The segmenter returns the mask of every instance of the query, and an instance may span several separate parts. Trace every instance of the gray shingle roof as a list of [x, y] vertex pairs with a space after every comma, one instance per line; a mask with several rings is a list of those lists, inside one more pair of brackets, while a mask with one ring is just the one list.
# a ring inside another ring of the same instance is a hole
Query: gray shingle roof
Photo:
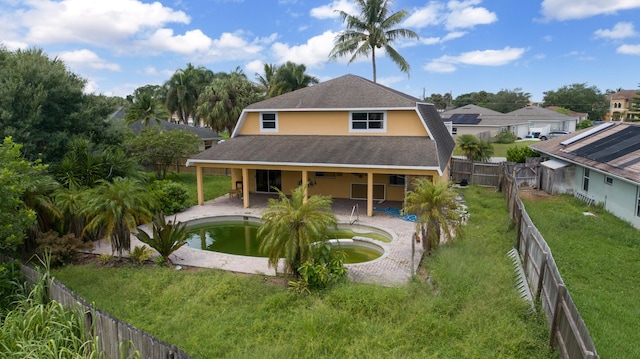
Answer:
[[236, 137], [217, 144], [190, 159], [195, 162], [239, 163], [256, 163], [305, 166], [314, 165], [322, 165], [344, 167], [403, 168], [429, 167], [429, 169], [440, 168], [435, 141], [422, 137], [372, 136], [297, 136], [249, 135]]
[[[149, 120], [149, 127], [154, 127], [159, 125], [165, 130], [170, 131], [175, 129], [188, 131], [194, 133], [201, 139], [205, 140], [209, 139], [213, 139], [218, 140], [223, 138], [210, 128], [202, 127], [198, 127], [182, 124], [177, 124], [169, 122], [165, 120], [161, 120], [157, 121], [153, 120]], [[138, 121], [128, 126], [128, 127], [137, 134], [139, 134], [144, 126], [143, 121]]]
[[245, 110], [254, 110], [267, 109], [271, 110], [284, 109], [336, 109], [359, 108], [393, 108], [414, 107], [419, 99], [365, 79], [361, 77], [349, 74], [321, 83], [249, 105]]
[[537, 106], [526, 106], [528, 107], [522, 108], [508, 113], [505, 115], [516, 116], [523, 119], [530, 120], [566, 120], [575, 119], [576, 117], [569, 116], [564, 114], [541, 107]]

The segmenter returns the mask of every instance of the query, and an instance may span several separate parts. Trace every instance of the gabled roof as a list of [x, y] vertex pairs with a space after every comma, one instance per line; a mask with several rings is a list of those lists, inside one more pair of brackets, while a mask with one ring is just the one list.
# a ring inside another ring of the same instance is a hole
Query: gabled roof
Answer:
[[[451, 121], [458, 126], [503, 126], [523, 124], [527, 123], [527, 120], [495, 111], [490, 109], [475, 105], [470, 104], [446, 111], [440, 115], [444, 121]], [[470, 116], [472, 115], [476, 115], [476, 121], [469, 122], [466, 117], [460, 117], [463, 116]]]
[[249, 105], [244, 109], [247, 111], [268, 109], [273, 110], [327, 109], [380, 108], [414, 108], [419, 99], [355, 75], [348, 74], [337, 78]]
[[542, 121], [547, 120], [551, 120], [562, 121], [576, 119], [576, 117], [565, 115], [542, 107], [536, 106], [528, 106], [508, 113], [505, 115], [516, 116], [519, 118], [525, 119], [529, 121], [534, 121], [538, 120]]
[[627, 180], [636, 184], [640, 184], [640, 125], [626, 122], [610, 122], [583, 130], [564, 136], [540, 142], [530, 146], [534, 150], [563, 160], [607, 173], [613, 176]]
[[[347, 75], [328, 81], [288, 93], [247, 106], [243, 112], [231, 138], [190, 159], [187, 163], [207, 163], [262, 164], [299, 166], [328, 165], [342, 167], [399, 168], [445, 171], [454, 148], [455, 144], [435, 107], [431, 104], [422, 103], [416, 98], [354, 75]], [[421, 121], [429, 136], [372, 136], [358, 135], [330, 136], [280, 135], [273, 133], [266, 135], [239, 135], [239, 129], [242, 125], [248, 111], [330, 111], [378, 108], [384, 110], [412, 110], [416, 112], [416, 119]]]
[[472, 104], [462, 106], [454, 109], [443, 112], [441, 115], [443, 118], [447, 118], [455, 114], [477, 114], [481, 117], [493, 115], [504, 115], [503, 113], [493, 110]]

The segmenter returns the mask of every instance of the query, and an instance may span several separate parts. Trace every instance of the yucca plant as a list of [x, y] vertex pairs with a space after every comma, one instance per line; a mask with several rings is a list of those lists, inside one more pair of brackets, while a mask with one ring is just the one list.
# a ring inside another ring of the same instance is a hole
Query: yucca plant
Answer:
[[175, 215], [173, 221], [166, 222], [164, 214], [160, 211], [156, 216], [151, 225], [152, 227], [152, 236], [143, 230], [139, 231], [137, 235], [138, 239], [157, 251], [163, 259], [163, 262], [167, 262], [172, 263], [168, 257], [188, 242], [186, 242], [188, 234], [185, 224], [176, 221]]

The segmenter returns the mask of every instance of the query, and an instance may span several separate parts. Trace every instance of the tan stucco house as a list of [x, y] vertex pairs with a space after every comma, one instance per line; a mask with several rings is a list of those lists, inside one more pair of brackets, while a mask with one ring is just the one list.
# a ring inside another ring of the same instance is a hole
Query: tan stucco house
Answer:
[[403, 201], [408, 186], [413, 176], [428, 176], [435, 181], [448, 180], [448, 162], [456, 145], [434, 106], [413, 97], [354, 75], [347, 75], [249, 105], [244, 109], [230, 138], [189, 159], [187, 165], [196, 167], [199, 205], [203, 205], [203, 168], [231, 168], [232, 186], [243, 194], [243, 207], [250, 207], [251, 193], [272, 193], [276, 188], [288, 194], [302, 183], [309, 183], [307, 195], [329, 195], [333, 197], [366, 201], [367, 215], [373, 216], [373, 204], [383, 200]]

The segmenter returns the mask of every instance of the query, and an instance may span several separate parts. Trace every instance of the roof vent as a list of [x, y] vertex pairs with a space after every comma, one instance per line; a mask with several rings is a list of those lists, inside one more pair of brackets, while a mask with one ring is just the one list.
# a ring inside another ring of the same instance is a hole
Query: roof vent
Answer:
[[605, 129], [614, 125], [616, 123], [608, 122], [604, 123], [577, 135], [561, 142], [560, 144], [565, 146], [573, 143], [587, 137], [592, 135]]

